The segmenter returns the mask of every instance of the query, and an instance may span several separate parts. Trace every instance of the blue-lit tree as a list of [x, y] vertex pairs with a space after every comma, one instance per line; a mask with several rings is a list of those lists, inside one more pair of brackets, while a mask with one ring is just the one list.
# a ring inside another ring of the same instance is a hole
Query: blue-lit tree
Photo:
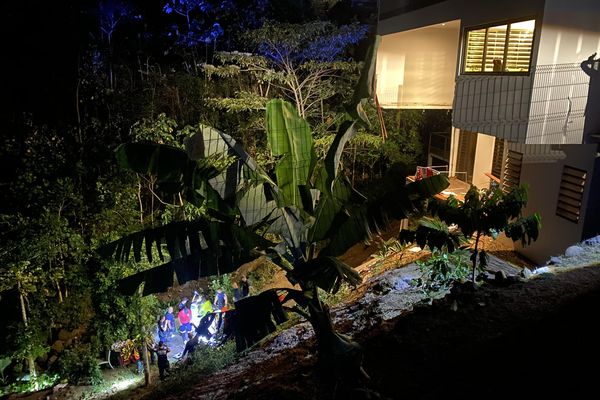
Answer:
[[[268, 97], [270, 88], [274, 88], [294, 103], [301, 117], [307, 118], [320, 109], [323, 119], [323, 102], [339, 93], [339, 89], [350, 83], [348, 79], [357, 69], [357, 64], [349, 57], [348, 49], [362, 40], [367, 35], [368, 27], [357, 24], [339, 26], [323, 20], [300, 24], [268, 22], [261, 28], [251, 31], [244, 35], [246, 42], [252, 46], [252, 53], [227, 53], [219, 56], [223, 63], [229, 65], [234, 64], [240, 67], [240, 71], [249, 71], [261, 84], [266, 83], [266, 88], [260, 91], [260, 96]], [[347, 92], [352, 93], [349, 86]], [[212, 73], [212, 68], [206, 71]]]
[[101, 37], [107, 42], [108, 73], [108, 77], [110, 88], [114, 90], [114, 78], [112, 58], [113, 48], [113, 36], [118, 26], [125, 21], [134, 18], [134, 14], [133, 7], [128, 3], [121, 0], [107, 0], [99, 3], [98, 8], [98, 20]]
[[[187, 70], [198, 73], [198, 64], [200, 59], [197, 48], [203, 46], [205, 51], [204, 62], [209, 58], [209, 50], [214, 53], [220, 38], [227, 34], [230, 38], [233, 32], [239, 32], [258, 27], [262, 24], [262, 18], [267, 8], [268, 0], [233, 1], [229, 0], [210, 1], [202, 0], [170, 0], [163, 6], [163, 11], [167, 14], [183, 17], [185, 24], [174, 23], [171, 27], [169, 35], [175, 39], [175, 45], [184, 51], [185, 56], [191, 58], [192, 67], [186, 62]], [[231, 31], [225, 31], [225, 27]]]

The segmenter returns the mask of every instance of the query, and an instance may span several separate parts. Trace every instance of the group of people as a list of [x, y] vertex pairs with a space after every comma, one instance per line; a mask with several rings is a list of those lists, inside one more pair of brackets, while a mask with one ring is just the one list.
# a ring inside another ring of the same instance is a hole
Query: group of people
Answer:
[[[193, 354], [201, 339], [208, 341], [215, 333], [220, 331], [223, 324], [223, 315], [228, 309], [229, 304], [227, 295], [221, 286], [216, 291], [213, 301], [196, 291], [191, 301], [186, 297], [182, 298], [178, 305], [179, 311], [176, 316], [172, 306], [168, 307], [165, 313], [159, 316], [157, 324], [157, 330], [159, 342], [156, 348], [157, 362], [161, 380], [169, 373], [170, 366], [168, 356], [171, 350], [167, 345], [178, 331], [181, 336], [185, 346], [180, 358], [184, 362], [189, 355]], [[232, 284], [234, 303], [239, 300], [249, 295], [250, 283], [246, 277], [242, 276], [241, 280]]]

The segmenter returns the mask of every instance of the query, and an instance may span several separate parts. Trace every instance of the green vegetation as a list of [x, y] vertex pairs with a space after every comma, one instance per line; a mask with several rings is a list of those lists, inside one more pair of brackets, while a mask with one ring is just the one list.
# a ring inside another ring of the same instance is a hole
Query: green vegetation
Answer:
[[[414, 165], [421, 153], [419, 136], [425, 117], [417, 112], [383, 113], [389, 137], [384, 141], [375, 108], [369, 103], [368, 82], [363, 80], [356, 92], [370, 28], [363, 23], [327, 21], [324, 12], [299, 10], [296, 2], [277, 2], [265, 9], [248, 0], [241, 15], [221, 7], [213, 9], [211, 16], [223, 18], [223, 33], [210, 30], [194, 11], [188, 20], [174, 14], [179, 29], [169, 35], [138, 21], [138, 12], [120, 2], [115, 10], [106, 2], [94, 12], [94, 28], [102, 31], [83, 43], [69, 107], [74, 119], [57, 122], [19, 111], [2, 123], [6, 133], [0, 140], [0, 156], [10, 164], [13, 180], [0, 182], [0, 300], [7, 322], [0, 341], [1, 369], [4, 392], [36, 390], [59, 380], [94, 384], [99, 390], [110, 384], [100, 382], [97, 365], [115, 341], [129, 339], [144, 344], [161, 308], [154, 295], [143, 295], [176, 283], [171, 279], [157, 280], [127, 294], [122, 293], [124, 278], [146, 274], [182, 256], [178, 242], [151, 240], [152, 247], [137, 248], [139, 233], [174, 238], [164, 227], [192, 227], [205, 234], [202, 246], [218, 251], [203, 274], [231, 293], [227, 272], [255, 257], [254, 246], [270, 252], [271, 243], [284, 240], [289, 246], [271, 253], [284, 267], [289, 253], [300, 268], [291, 277], [305, 289], [293, 295], [315, 306], [313, 312], [326, 322], [328, 311], [323, 302], [333, 302], [349, 288], [342, 280], [358, 281], [352, 270], [330, 259], [314, 261], [319, 249], [333, 256], [366, 234], [357, 221], [368, 219], [372, 228], [386, 219], [372, 211], [389, 206], [374, 189], [373, 201], [368, 202], [354, 190], [370, 195], [372, 181], [378, 185], [395, 162]], [[284, 146], [293, 145], [297, 126], [283, 133], [268, 124], [302, 124], [304, 151], [288, 163]], [[99, 259], [94, 251], [122, 237], [138, 237], [119, 250], [117, 260]], [[237, 167], [246, 175], [232, 177], [240, 185], [231, 192], [214, 184], [214, 179], [229, 177]], [[423, 198], [439, 189], [414, 186], [392, 193]], [[248, 201], [262, 191], [266, 213], [251, 214]], [[409, 201], [389, 216], [410, 212], [421, 204]], [[262, 278], [250, 272], [253, 294], [258, 294]], [[331, 227], [341, 223], [352, 236], [333, 235]], [[266, 228], [272, 217], [279, 218], [279, 230]], [[314, 267], [325, 279], [315, 279], [308, 267]], [[208, 31], [212, 42], [195, 41]], [[291, 174], [286, 169], [310, 161]], [[201, 146], [210, 139], [220, 147]], [[229, 254], [233, 262], [221, 269]], [[287, 144], [277, 142], [286, 135]], [[273, 57], [278, 52], [287, 57]]]
[[422, 276], [414, 282], [427, 296], [432, 297], [437, 294], [449, 290], [456, 282], [461, 283], [468, 279], [469, 272], [468, 251], [460, 249], [450, 253], [444, 251], [434, 250], [429, 258], [425, 261], [417, 261], [417, 265], [419, 266]]

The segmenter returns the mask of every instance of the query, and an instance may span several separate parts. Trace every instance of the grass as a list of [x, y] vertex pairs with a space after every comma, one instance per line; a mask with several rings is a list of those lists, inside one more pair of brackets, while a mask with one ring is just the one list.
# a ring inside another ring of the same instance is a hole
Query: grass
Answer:
[[213, 348], [205, 346], [198, 347], [188, 362], [172, 365], [170, 377], [153, 389], [147, 399], [161, 399], [168, 395], [172, 395], [190, 388], [193, 384], [197, 382], [199, 377], [208, 375], [217, 371], [223, 369], [234, 362], [237, 356], [235, 344], [232, 340], [218, 348]]

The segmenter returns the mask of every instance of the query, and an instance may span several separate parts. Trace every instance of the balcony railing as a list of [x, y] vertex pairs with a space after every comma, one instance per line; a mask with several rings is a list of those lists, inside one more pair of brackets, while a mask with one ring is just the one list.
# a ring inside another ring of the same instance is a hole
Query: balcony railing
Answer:
[[485, 133], [517, 143], [552, 144], [582, 143], [584, 116], [589, 87], [589, 77], [582, 71], [579, 63], [544, 65], [532, 67], [530, 75], [513, 76], [509, 75], [461, 75], [457, 78], [453, 111], [453, 125], [459, 128], [475, 132]]

